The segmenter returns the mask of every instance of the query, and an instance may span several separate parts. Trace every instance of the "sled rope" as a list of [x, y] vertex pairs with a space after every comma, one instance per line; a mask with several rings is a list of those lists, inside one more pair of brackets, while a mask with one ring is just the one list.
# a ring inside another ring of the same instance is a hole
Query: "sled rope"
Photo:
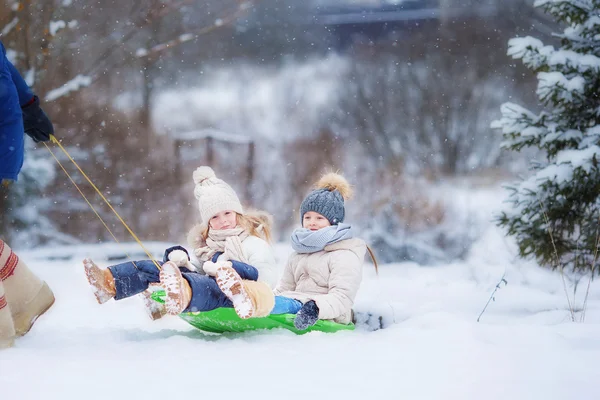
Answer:
[[61, 168], [65, 173], [69, 179], [73, 184], [101, 222], [115, 240], [116, 242], [120, 242], [118, 240], [108, 226], [88, 199], [65, 168], [48, 145], [44, 141], [44, 144], [53, 157]]
[[[65, 149], [55, 137], [54, 135], [50, 135], [51, 141], [59, 146], [59, 147], [76, 167], [79, 171], [100, 196], [123, 225], [136, 241], [142, 248], [148, 257], [160, 271], [160, 266], [138, 237], [126, 223], [102, 193]], [[118, 244], [118, 240], [105, 222], [90, 202], [83, 193], [70, 175], [46, 143], [44, 144], [65, 173], [74, 185], [90, 207]]]

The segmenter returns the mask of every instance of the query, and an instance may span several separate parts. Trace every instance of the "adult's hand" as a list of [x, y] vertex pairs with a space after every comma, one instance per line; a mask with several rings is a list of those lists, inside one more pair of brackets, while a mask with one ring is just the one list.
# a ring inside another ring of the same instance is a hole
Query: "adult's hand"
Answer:
[[31, 137], [36, 143], [50, 140], [50, 135], [54, 135], [54, 129], [52, 124], [45, 112], [41, 108], [38, 96], [34, 96], [31, 102], [22, 107], [23, 120], [25, 133]]

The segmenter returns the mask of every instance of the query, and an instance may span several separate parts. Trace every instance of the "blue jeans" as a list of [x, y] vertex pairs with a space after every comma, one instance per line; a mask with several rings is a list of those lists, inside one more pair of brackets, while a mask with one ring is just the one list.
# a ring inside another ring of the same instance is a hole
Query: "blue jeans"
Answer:
[[296, 314], [301, 308], [303, 304], [299, 301], [291, 298], [280, 296], [275, 296], [275, 304], [273, 309], [269, 314]]
[[[140, 293], [147, 289], [150, 283], [159, 283], [159, 271], [155, 264], [150, 260], [140, 260], [142, 261], [128, 262], [108, 267], [114, 277], [116, 292], [115, 300], [120, 300]], [[231, 302], [220, 289], [217, 284], [215, 278], [194, 272], [190, 272], [187, 268], [179, 268], [182, 272], [183, 278], [187, 280], [192, 290], [192, 298], [189, 305], [183, 312], [209, 311], [222, 307], [233, 307]], [[164, 263], [158, 261], [159, 266]]]

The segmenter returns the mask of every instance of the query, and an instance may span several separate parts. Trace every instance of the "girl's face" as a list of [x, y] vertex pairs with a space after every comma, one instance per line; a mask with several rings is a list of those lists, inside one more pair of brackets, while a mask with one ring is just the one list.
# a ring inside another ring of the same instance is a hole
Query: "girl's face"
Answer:
[[210, 228], [215, 230], [234, 229], [237, 225], [237, 214], [235, 211], [227, 210], [226, 211], [222, 211], [213, 216], [210, 220], [209, 223]]
[[304, 214], [303, 221], [303, 227], [312, 231], [315, 231], [327, 227], [331, 225], [327, 218], [320, 214], [313, 211], [309, 211]]

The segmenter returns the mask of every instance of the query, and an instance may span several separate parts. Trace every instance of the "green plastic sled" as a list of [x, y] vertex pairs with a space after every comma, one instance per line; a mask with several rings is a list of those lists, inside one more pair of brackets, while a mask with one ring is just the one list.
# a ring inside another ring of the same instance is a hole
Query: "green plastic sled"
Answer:
[[[270, 315], [266, 317], [242, 319], [236, 314], [234, 308], [218, 308], [211, 311], [182, 313], [178, 316], [198, 329], [205, 331], [214, 333], [237, 332], [242, 332], [263, 329], [283, 328], [298, 334], [303, 334], [312, 331], [319, 331], [331, 333], [343, 330], [354, 330], [355, 326], [351, 323], [347, 325], [325, 320], [320, 320], [314, 325], [304, 330], [300, 330], [296, 329], [293, 323], [295, 316], [294, 314], [288, 314]], [[165, 292], [162, 290], [152, 292], [152, 299], [160, 303], [164, 303]]]

